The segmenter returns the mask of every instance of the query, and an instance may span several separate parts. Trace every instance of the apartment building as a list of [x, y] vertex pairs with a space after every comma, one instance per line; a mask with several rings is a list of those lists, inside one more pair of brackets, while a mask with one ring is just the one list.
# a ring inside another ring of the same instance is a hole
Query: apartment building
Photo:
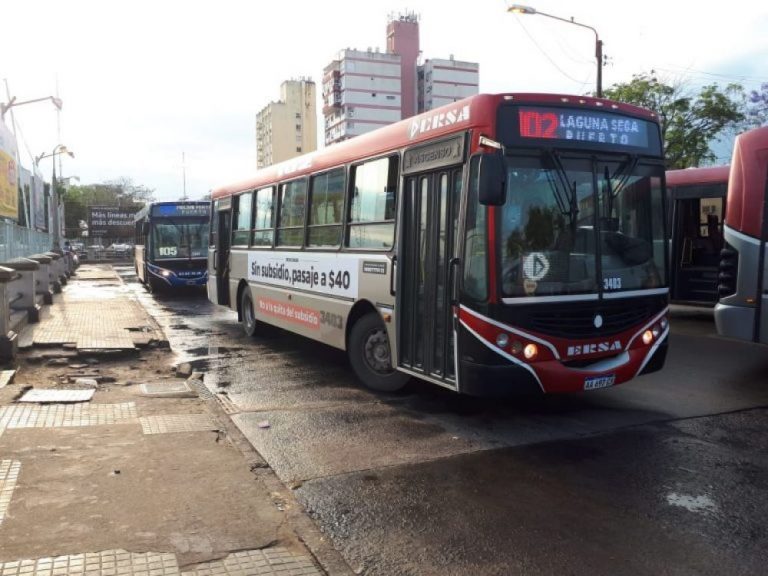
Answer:
[[419, 17], [414, 12], [389, 16], [386, 33], [386, 53], [369, 47], [366, 51], [343, 49], [324, 70], [322, 92], [323, 97], [324, 139], [326, 145], [344, 140], [478, 92], [479, 64], [449, 59], [431, 59], [420, 66]]
[[257, 113], [256, 125], [257, 168], [261, 168], [316, 150], [317, 143], [316, 93], [315, 84], [311, 79], [286, 80], [281, 86], [281, 100], [270, 103]]
[[472, 95], [478, 94], [479, 88], [479, 64], [470, 62], [455, 60], [452, 55], [448, 60], [442, 59], [428, 59], [418, 69], [418, 83], [419, 101], [418, 109], [419, 113], [452, 103]]
[[325, 129], [325, 141], [326, 145], [353, 137], [397, 121], [401, 119], [401, 57], [396, 54], [382, 53], [371, 49], [364, 51], [345, 49], [340, 52], [335, 60], [324, 69], [323, 90]]

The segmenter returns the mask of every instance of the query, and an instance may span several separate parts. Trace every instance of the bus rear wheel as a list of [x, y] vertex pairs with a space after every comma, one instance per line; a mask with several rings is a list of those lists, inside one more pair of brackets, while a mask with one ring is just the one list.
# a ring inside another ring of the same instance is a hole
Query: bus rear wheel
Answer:
[[250, 288], [246, 286], [243, 290], [240, 298], [241, 314], [241, 320], [244, 331], [248, 336], [253, 337], [256, 335], [258, 321], [256, 320]]
[[348, 353], [351, 366], [357, 377], [367, 388], [377, 391], [386, 392], [394, 392], [403, 388], [409, 379], [408, 375], [394, 369], [392, 365], [392, 356], [386, 329], [379, 315], [375, 313], [368, 313], [359, 319], [351, 329], [348, 346]]

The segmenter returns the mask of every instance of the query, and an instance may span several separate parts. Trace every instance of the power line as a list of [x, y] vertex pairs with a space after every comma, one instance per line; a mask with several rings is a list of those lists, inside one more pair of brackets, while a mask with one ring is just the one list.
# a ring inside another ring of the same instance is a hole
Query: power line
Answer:
[[519, 18], [515, 18], [515, 19], [521, 28], [541, 53], [552, 65], [555, 68], [564, 76], [572, 81], [581, 85], [582, 89], [589, 83], [591, 83], [591, 75], [587, 80], [583, 81], [577, 79], [571, 76], [558, 66], [556, 62], [547, 54], [530, 33]]

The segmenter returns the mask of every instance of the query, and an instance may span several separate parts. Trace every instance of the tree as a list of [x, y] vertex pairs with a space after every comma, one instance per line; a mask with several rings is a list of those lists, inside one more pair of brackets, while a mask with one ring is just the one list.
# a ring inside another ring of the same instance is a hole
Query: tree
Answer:
[[65, 190], [59, 190], [60, 196], [65, 207], [65, 226], [67, 235], [73, 235], [80, 230], [79, 222], [88, 220], [88, 206], [109, 206], [140, 209], [148, 202], [153, 200], [154, 190], [141, 185], [136, 185], [128, 177], [117, 180], [103, 183], [69, 187]]
[[666, 165], [668, 169], [692, 167], [714, 162], [717, 157], [709, 146], [714, 142], [746, 127], [748, 123], [747, 117], [746, 96], [740, 84], [729, 84], [722, 89], [716, 84], [702, 86], [696, 94], [694, 89], [682, 82], [664, 83], [652, 73], [635, 75], [630, 82], [616, 84], [605, 91], [605, 98], [638, 105], [659, 113], [662, 136], [665, 146]]
[[749, 119], [755, 127], [768, 124], [768, 81], [761, 84], [760, 90], [752, 90], [749, 95], [747, 107], [747, 115]]

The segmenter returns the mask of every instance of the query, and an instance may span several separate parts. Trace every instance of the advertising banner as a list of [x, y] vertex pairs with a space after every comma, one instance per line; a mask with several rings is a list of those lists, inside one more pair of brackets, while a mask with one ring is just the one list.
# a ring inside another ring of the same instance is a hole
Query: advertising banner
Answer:
[[285, 288], [299, 289], [324, 294], [352, 298], [356, 298], [358, 293], [358, 279], [359, 257], [336, 254], [290, 252], [270, 252], [254, 251], [248, 253], [248, 280]]
[[47, 231], [48, 227], [48, 222], [47, 205], [45, 195], [45, 185], [43, 177], [37, 170], [33, 175], [31, 185], [32, 225], [38, 230], [43, 231]]
[[107, 238], [132, 237], [134, 234], [134, 217], [136, 209], [131, 209], [115, 207], [102, 207], [92, 206], [88, 208], [88, 228], [90, 237], [109, 237]]
[[18, 185], [18, 169], [16, 161], [16, 142], [15, 138], [8, 128], [0, 121], [0, 217], [11, 218], [9, 219], [18, 220], [18, 198], [19, 194]]

